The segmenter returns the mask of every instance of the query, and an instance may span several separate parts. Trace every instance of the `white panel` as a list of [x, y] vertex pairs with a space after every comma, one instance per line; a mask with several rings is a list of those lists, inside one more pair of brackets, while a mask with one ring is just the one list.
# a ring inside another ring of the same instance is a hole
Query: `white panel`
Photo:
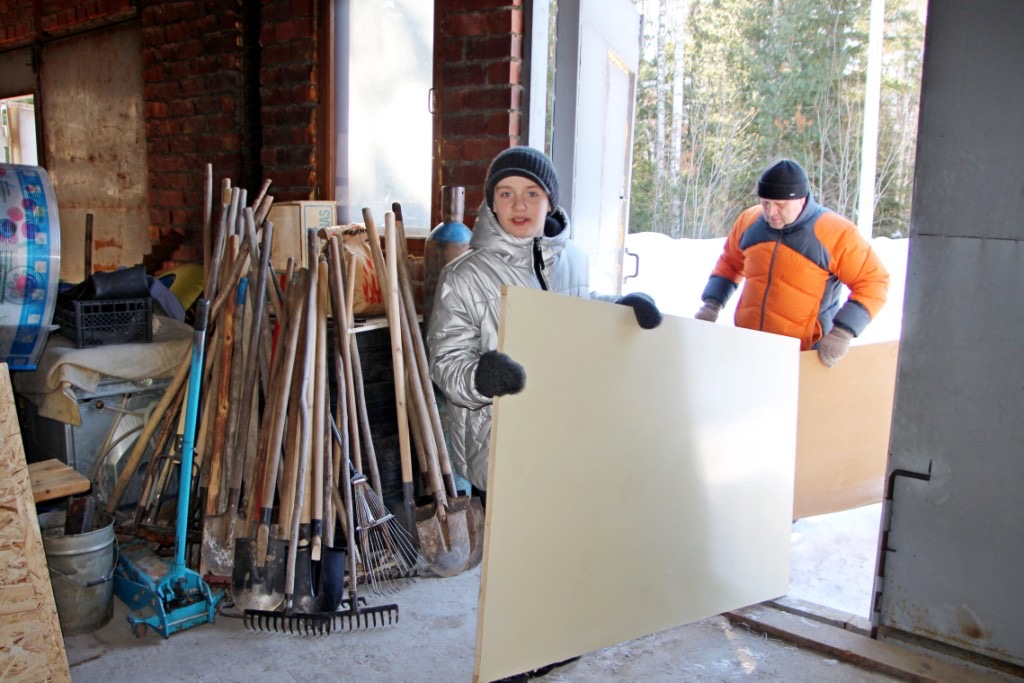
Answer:
[[630, 0], [604, 0], [600, 3], [575, 1], [559, 3], [552, 158], [561, 182], [561, 202], [572, 220], [573, 237], [590, 256], [590, 284], [592, 290], [610, 294], [620, 292], [623, 250], [628, 204], [631, 165], [635, 78], [639, 60], [640, 15]]
[[495, 407], [481, 595], [478, 613], [477, 678], [492, 680], [784, 594], [787, 589], [796, 433], [799, 346], [794, 339], [671, 316], [656, 330], [641, 330], [628, 307], [513, 287], [505, 295], [501, 349], [525, 366], [528, 384], [521, 394], [499, 398]]

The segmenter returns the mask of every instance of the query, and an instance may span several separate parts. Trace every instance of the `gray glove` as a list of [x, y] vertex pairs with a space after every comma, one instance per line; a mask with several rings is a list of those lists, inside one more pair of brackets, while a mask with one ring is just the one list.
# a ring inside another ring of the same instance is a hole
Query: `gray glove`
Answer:
[[695, 319], [715, 323], [718, 318], [720, 312], [723, 307], [723, 304], [713, 299], [706, 299], [699, 310], [694, 314]]
[[818, 342], [817, 347], [819, 358], [825, 366], [831, 368], [835, 366], [838, 362], [848, 351], [853, 334], [848, 330], [839, 326], [835, 326]]
[[652, 329], [658, 326], [662, 321], [662, 315], [653, 298], [646, 294], [637, 292], [625, 295], [619, 298], [616, 303], [632, 307], [637, 321], [640, 327], [644, 329]]
[[490, 398], [503, 395], [519, 393], [525, 386], [526, 377], [524, 368], [505, 354], [494, 350], [485, 352], [480, 358], [474, 377], [474, 383], [477, 391], [481, 394]]

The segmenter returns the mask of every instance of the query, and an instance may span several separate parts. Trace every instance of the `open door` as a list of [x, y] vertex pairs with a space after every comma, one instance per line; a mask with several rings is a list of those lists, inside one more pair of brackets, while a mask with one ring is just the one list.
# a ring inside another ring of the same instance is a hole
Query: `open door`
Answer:
[[562, 203], [572, 220], [574, 238], [590, 256], [590, 289], [604, 293], [620, 293], [630, 182], [636, 73], [639, 61], [640, 16], [629, 0], [606, 0], [600, 3], [565, 2], [559, 4], [556, 59], [553, 159], [563, 186]]

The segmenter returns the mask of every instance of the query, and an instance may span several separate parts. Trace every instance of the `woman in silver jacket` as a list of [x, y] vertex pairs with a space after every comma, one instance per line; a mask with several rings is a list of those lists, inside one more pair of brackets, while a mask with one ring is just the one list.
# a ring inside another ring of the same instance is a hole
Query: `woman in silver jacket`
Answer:
[[[558, 180], [550, 159], [531, 147], [511, 147], [495, 157], [489, 168], [485, 185], [485, 201], [481, 204], [468, 251], [445, 266], [439, 276], [428, 332], [431, 377], [448, 399], [448, 434], [453, 467], [472, 484], [475, 493], [483, 498], [486, 492], [492, 404], [493, 397], [520, 392], [525, 385], [524, 368], [506, 355], [497, 351], [500, 298], [504, 285], [541, 289], [572, 296], [590, 297], [588, 255], [569, 236], [569, 218], [558, 204]], [[640, 293], [612, 299], [633, 307], [641, 327], [655, 327], [662, 319], [652, 299]]]

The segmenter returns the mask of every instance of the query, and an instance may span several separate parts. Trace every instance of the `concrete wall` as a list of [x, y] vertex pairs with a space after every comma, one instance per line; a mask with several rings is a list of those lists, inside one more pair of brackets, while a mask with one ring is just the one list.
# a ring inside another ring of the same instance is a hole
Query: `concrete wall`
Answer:
[[907, 282], [888, 471], [903, 470], [925, 478], [896, 475], [885, 515], [889, 526], [877, 621], [883, 628], [909, 633], [1024, 666], [1024, 575], [1022, 571], [1024, 500], [1018, 489], [1024, 478], [1024, 268], [1024, 76], [1016, 66], [1024, 62], [1024, 4], [1010, 0], [932, 0], [928, 16]]

